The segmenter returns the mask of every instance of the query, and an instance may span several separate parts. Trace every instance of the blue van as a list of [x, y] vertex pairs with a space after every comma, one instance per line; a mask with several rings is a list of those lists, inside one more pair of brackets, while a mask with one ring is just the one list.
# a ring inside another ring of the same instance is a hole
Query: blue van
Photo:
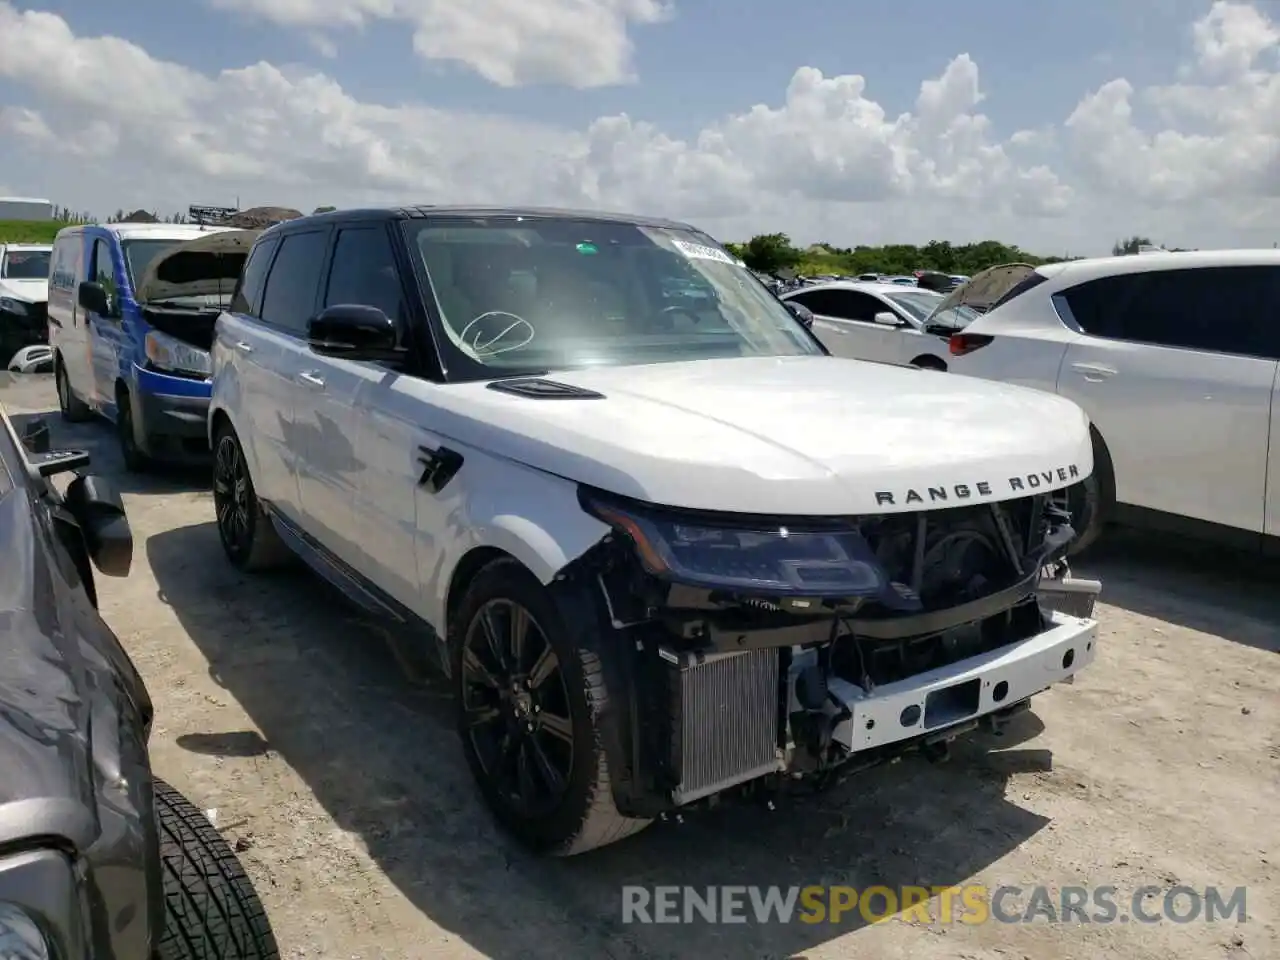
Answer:
[[190, 462], [208, 457], [206, 420], [210, 394], [210, 351], [217, 314], [227, 305], [248, 252], [259, 231], [174, 224], [120, 223], [70, 226], [57, 233], [50, 263], [48, 329], [61, 412], [67, 420], [82, 420], [96, 414], [114, 423], [127, 469], [139, 472], [155, 461]]

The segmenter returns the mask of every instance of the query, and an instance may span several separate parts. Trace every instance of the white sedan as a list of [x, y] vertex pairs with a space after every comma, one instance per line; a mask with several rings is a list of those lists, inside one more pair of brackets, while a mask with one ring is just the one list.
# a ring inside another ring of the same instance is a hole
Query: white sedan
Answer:
[[946, 298], [932, 291], [884, 282], [839, 281], [806, 287], [783, 294], [782, 300], [800, 303], [814, 314], [813, 331], [833, 355], [938, 370], [947, 370], [949, 335], [964, 324], [960, 322], [946, 322], [942, 316], [935, 314]]

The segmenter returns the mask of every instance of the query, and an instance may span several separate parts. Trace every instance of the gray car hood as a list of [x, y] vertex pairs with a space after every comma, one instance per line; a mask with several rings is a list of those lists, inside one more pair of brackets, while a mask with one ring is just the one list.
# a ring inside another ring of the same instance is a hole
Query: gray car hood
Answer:
[[261, 230], [220, 230], [174, 246], [153, 260], [135, 286], [135, 298], [141, 303], [180, 298], [227, 296], [231, 294], [252, 245]]
[[1036, 270], [1035, 266], [1025, 263], [1012, 263], [993, 266], [974, 275], [970, 280], [951, 291], [934, 310], [934, 315], [940, 315], [945, 311], [962, 306], [968, 306], [982, 312], [987, 310], [1010, 289]]

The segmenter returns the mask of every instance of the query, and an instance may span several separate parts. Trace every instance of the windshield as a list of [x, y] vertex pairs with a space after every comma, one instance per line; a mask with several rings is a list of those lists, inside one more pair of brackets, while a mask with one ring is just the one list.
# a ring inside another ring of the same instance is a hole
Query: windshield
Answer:
[[922, 323], [934, 312], [944, 299], [941, 295], [926, 291], [917, 292], [889, 293], [885, 295], [888, 300], [905, 311], [916, 321]]
[[162, 253], [186, 241], [174, 239], [143, 239], [139, 240], [123, 240], [122, 246], [130, 281], [130, 285], [134, 290], [150, 264]]
[[559, 369], [729, 357], [823, 355], [823, 349], [792, 315], [747, 269], [702, 234], [615, 222], [585, 220], [501, 217], [448, 222], [406, 222], [409, 246], [421, 256], [440, 310], [442, 341], [453, 378], [483, 379]]
[[50, 270], [51, 250], [9, 250], [4, 255], [0, 265], [0, 279], [29, 280], [48, 280]]

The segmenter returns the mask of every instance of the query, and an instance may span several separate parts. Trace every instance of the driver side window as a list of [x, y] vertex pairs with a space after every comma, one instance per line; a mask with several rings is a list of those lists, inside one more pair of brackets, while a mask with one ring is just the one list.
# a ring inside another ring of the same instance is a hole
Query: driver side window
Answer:
[[102, 286], [107, 294], [109, 304], [114, 308], [118, 302], [117, 295], [118, 294], [110, 248], [105, 240], [97, 239], [94, 245], [94, 262], [92, 276], [94, 282]]

